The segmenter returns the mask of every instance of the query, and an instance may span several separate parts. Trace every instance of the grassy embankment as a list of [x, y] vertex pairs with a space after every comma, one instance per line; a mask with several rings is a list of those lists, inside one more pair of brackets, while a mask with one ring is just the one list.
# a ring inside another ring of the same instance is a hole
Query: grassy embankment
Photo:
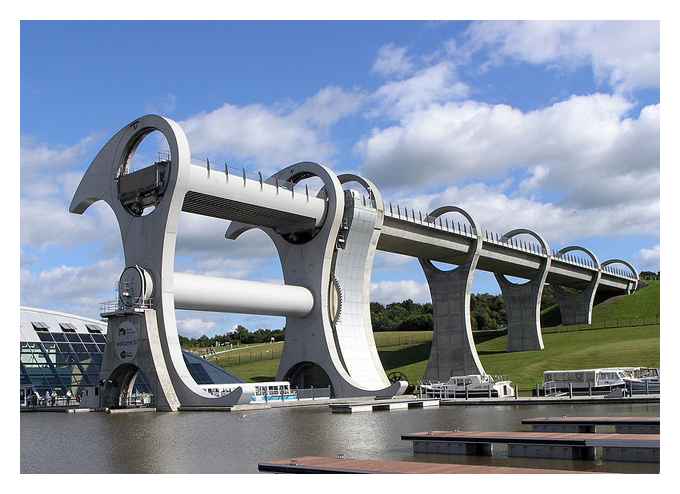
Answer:
[[[613, 366], [648, 366], [657, 367], [659, 363], [659, 324], [637, 325], [639, 321], [656, 319], [659, 313], [659, 282], [650, 282], [649, 286], [632, 295], [605, 302], [595, 307], [593, 311], [593, 326], [604, 325], [620, 325], [620, 327], [593, 329], [586, 327], [553, 327], [544, 329], [545, 351], [506, 353], [507, 338], [503, 336], [478, 344], [477, 349], [486, 371], [491, 374], [501, 374], [507, 376], [523, 389], [532, 387], [542, 380], [543, 370]], [[430, 350], [431, 332], [395, 332], [391, 333], [374, 333], [382, 362], [387, 372], [398, 371], [406, 375], [411, 383], [415, 383], [422, 378]], [[246, 348], [212, 360], [242, 378], [253, 381], [274, 379], [283, 343], [275, 343], [250, 351]], [[255, 351], [262, 352], [259, 356]]]

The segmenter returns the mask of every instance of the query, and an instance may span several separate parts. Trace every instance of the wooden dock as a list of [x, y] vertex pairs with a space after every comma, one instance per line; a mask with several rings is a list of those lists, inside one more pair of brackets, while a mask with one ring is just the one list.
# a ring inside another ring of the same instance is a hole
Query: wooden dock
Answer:
[[596, 432], [596, 427], [601, 426], [614, 427], [615, 433], [626, 434], [659, 434], [660, 430], [660, 421], [659, 417], [640, 416], [624, 416], [618, 417], [612, 416], [588, 417], [562, 416], [560, 417], [543, 417], [529, 418], [522, 420], [522, 424], [531, 425], [534, 431], [541, 432], [568, 432], [591, 433]]
[[386, 399], [382, 400], [356, 401], [337, 403], [332, 403], [328, 405], [333, 413], [352, 413], [361, 412], [384, 411], [400, 410], [416, 408], [421, 408], [438, 407], [440, 399]]
[[592, 460], [596, 458], [596, 448], [602, 451], [602, 459], [612, 461], [648, 462], [659, 462], [660, 440], [658, 434], [620, 434], [533, 432], [479, 432], [457, 431], [433, 431], [402, 435], [402, 440], [412, 441], [414, 453], [483, 455], [492, 456], [494, 444], [505, 444], [508, 448], [508, 456], [543, 458], [578, 459]]
[[368, 460], [307, 456], [296, 458], [271, 461], [258, 464], [258, 470], [263, 472], [282, 473], [311, 474], [315, 473], [342, 474], [356, 473], [363, 474], [556, 474], [589, 473], [565, 470], [476, 465], [430, 463], [419, 462], [380, 460]]

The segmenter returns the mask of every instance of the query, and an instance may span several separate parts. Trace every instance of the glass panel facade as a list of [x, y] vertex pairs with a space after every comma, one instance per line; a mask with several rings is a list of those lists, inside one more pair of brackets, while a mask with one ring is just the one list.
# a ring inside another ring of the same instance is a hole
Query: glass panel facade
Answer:
[[[30, 388], [42, 396], [47, 391], [63, 396], [68, 390], [75, 397], [82, 391], [82, 387], [97, 385], [104, 347], [91, 343], [92, 339], [87, 339], [88, 343], [83, 345], [77, 333], [69, 333], [65, 334], [54, 332], [52, 333], [38, 333], [42, 343], [20, 342], [20, 380], [22, 388]], [[74, 343], [69, 344], [67, 340]]]
[[[94, 333], [64, 333], [55, 331], [50, 333], [38, 332], [41, 342], [20, 342], [20, 384], [25, 395], [36, 391], [42, 398], [46, 391], [62, 396], [69, 390], [74, 398], [81, 393], [84, 387], [95, 386], [99, 383], [101, 366], [105, 349], [105, 335]], [[242, 381], [214, 364], [190, 353], [183, 351], [183, 357], [194, 380], [200, 384], [223, 383], [237, 383]], [[135, 385], [135, 392], [148, 392], [148, 385], [143, 375], [139, 372]]]

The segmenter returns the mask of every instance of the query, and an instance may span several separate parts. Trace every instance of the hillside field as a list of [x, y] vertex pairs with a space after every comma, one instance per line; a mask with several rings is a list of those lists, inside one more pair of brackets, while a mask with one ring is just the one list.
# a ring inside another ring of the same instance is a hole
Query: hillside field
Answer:
[[[529, 389], [542, 381], [543, 370], [615, 366], [640, 366], [659, 367], [660, 324], [642, 324], [658, 318], [659, 308], [660, 282], [652, 281], [648, 286], [629, 296], [621, 297], [597, 305], [593, 311], [593, 325], [596, 329], [560, 326], [544, 329], [544, 341], [545, 347], [544, 351], [506, 353], [507, 337], [501, 336], [476, 345], [486, 373], [505, 375], [522, 389]], [[399, 332], [374, 333], [381, 360], [387, 372], [398, 371], [406, 375], [410, 383], [417, 383], [423, 376], [430, 350], [431, 332]], [[237, 350], [211, 360], [246, 380], [251, 381], [273, 380], [278, 366], [278, 359], [283, 348], [283, 342], [261, 345], [257, 348]], [[602, 328], [597, 326], [616, 326]]]

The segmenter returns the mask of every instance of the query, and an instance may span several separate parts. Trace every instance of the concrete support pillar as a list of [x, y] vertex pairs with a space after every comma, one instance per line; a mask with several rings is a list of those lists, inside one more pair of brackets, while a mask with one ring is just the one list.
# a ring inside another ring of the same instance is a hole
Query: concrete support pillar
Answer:
[[508, 341], [507, 351], [511, 352], [543, 350], [544, 346], [542, 338], [540, 318], [541, 299], [543, 288], [551, 262], [550, 251], [547, 242], [539, 235], [531, 230], [523, 229], [516, 229], [507, 233], [502, 237], [502, 241], [506, 241], [518, 235], [525, 234], [531, 235], [538, 240], [543, 250], [543, 261], [534, 278], [522, 284], [513, 283], [502, 274], [494, 273], [501, 289], [507, 315]]
[[590, 257], [595, 266], [592, 280], [580, 291], [573, 291], [559, 285], [552, 285], [554, 291], [557, 299], [560, 310], [563, 325], [570, 325], [583, 324], [590, 325], [592, 322], [592, 310], [596, 293], [601, 277], [601, 267], [598, 259], [591, 251], [583, 247], [577, 246], [571, 246], [561, 249], [557, 254], [557, 258], [569, 252], [578, 250], [583, 252]]
[[479, 374], [486, 374], [477, 354], [472, 334], [470, 318], [470, 290], [482, 245], [482, 240], [479, 235], [480, 230], [468, 213], [458, 207], [442, 207], [432, 212], [427, 219], [432, 222], [438, 217], [447, 212], [458, 212], [467, 218], [475, 236], [467, 260], [451, 271], [443, 271], [437, 268], [428, 259], [419, 259], [427, 280], [432, 299], [434, 327], [431, 351], [424, 378], [433, 381], [446, 381], [452, 376]]

